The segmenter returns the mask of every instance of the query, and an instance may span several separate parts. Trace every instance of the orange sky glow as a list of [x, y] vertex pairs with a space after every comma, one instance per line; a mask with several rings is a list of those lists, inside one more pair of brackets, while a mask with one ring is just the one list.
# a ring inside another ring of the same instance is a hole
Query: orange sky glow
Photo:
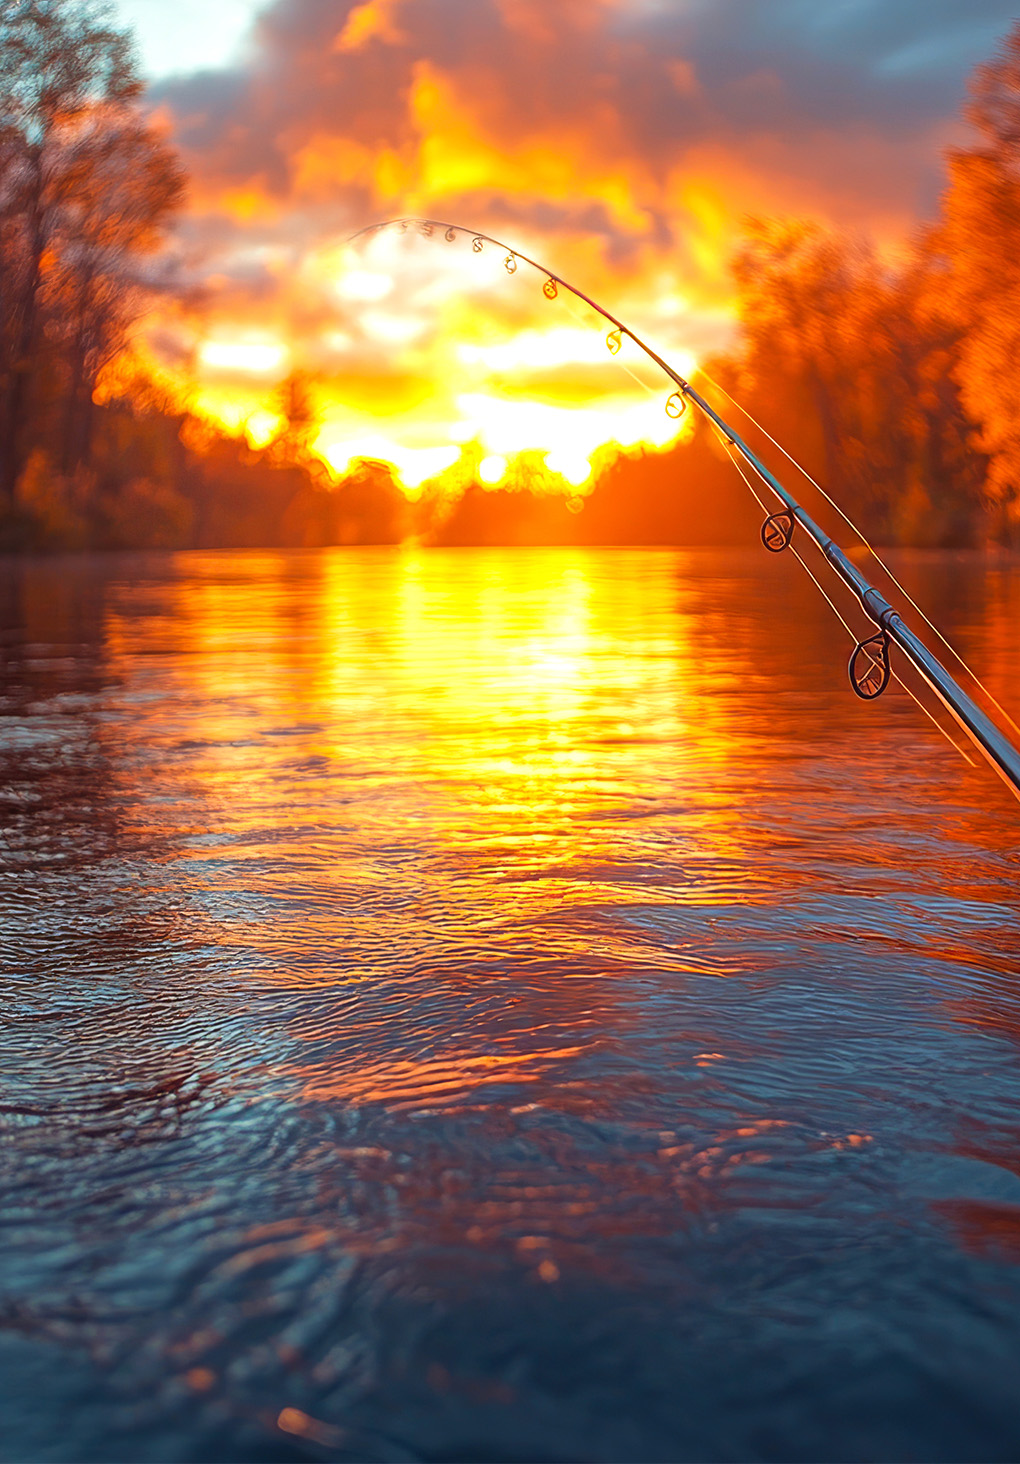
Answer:
[[[688, 420], [675, 421], [664, 409], [673, 387], [630, 340], [614, 355], [607, 346], [608, 325], [595, 311], [562, 290], [550, 301], [542, 291], [546, 276], [522, 262], [511, 276], [505, 266], [507, 251], [490, 244], [475, 252], [470, 229], [449, 241], [437, 230], [428, 238], [414, 225], [404, 233], [397, 227], [354, 241], [307, 251], [295, 278], [280, 260], [277, 291], [263, 311], [244, 300], [213, 302], [188, 343], [187, 369], [167, 374], [195, 411], [233, 432], [244, 432], [254, 447], [266, 446], [282, 428], [281, 387], [292, 372], [306, 373], [317, 419], [310, 446], [338, 476], [360, 458], [385, 461], [411, 496], [430, 480], [474, 478], [492, 487], [534, 480], [537, 468], [551, 492], [584, 493], [600, 464], [622, 449], [671, 447], [690, 430]], [[696, 363], [688, 320], [693, 309], [673, 272], [653, 266], [629, 279], [607, 280], [605, 297], [677, 370], [692, 372]], [[726, 304], [713, 302], [696, 320], [693, 335], [726, 340], [731, 324]], [[311, 299], [326, 297], [327, 310], [299, 320], [300, 299], [304, 292]], [[542, 240], [525, 241], [539, 255]]]
[[728, 260], [746, 214], [799, 214], [869, 231], [888, 249], [910, 236], [953, 124], [951, 113], [894, 72], [884, 101], [873, 75], [906, 64], [904, 37], [890, 36], [869, 74], [843, 65], [835, 25], [793, 28], [766, 61], [764, 15], [721, 45], [711, 30], [726, 7], [649, 0], [478, 0], [470, 7], [439, 0], [275, 0], [258, 19], [245, 56], [235, 67], [172, 80], [154, 98], [193, 178], [181, 258], [199, 301], [184, 318], [150, 320], [140, 350], [165, 383], [196, 412], [263, 447], [281, 431], [281, 385], [296, 371], [306, 380], [316, 418], [307, 443], [337, 476], [360, 458], [384, 460], [411, 496], [430, 483], [536, 484], [570, 495], [585, 493], [602, 465], [621, 449], [669, 447], [691, 427], [665, 415], [670, 383], [629, 341], [615, 359], [605, 347], [606, 323], [564, 291], [547, 300], [543, 275], [523, 264], [510, 276], [499, 248], [397, 228], [347, 242], [354, 231], [385, 218], [429, 216], [495, 235], [599, 299], [684, 373], [732, 341], [735, 321]]

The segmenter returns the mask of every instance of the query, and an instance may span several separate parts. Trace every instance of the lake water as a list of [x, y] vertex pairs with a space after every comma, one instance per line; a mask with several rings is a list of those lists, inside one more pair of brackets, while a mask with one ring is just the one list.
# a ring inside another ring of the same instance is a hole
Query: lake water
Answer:
[[[4, 675], [0, 720], [0, 965], [3, 969], [0, 1216], [0, 1457], [9, 1460], [1016, 1460], [1020, 1445], [1020, 807], [986, 767], [966, 765], [898, 689], [866, 706], [846, 684], [847, 637], [788, 554], [552, 549], [111, 556], [0, 564]], [[1020, 679], [1020, 560], [930, 554], [900, 557], [903, 577], [1016, 714]]]

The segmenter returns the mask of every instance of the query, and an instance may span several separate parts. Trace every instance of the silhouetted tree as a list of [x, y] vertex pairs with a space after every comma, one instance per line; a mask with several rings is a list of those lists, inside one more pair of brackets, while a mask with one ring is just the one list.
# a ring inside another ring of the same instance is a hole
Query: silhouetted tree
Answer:
[[53, 468], [69, 473], [88, 463], [91, 441], [93, 393], [99, 372], [121, 346], [128, 326], [141, 309], [146, 288], [139, 260], [155, 248], [183, 193], [183, 177], [171, 154], [137, 109], [141, 88], [127, 34], [112, 24], [103, 8], [77, 0], [0, 0], [0, 490], [10, 506], [20, 476], [33, 450], [44, 447]]
[[294, 457], [307, 458], [320, 423], [321, 415], [316, 398], [313, 378], [309, 372], [296, 370], [290, 373], [281, 384], [277, 392], [277, 406], [283, 421], [283, 426], [276, 440], [279, 447]]
[[980, 447], [988, 456], [988, 490], [995, 509], [994, 529], [997, 537], [1020, 542], [1020, 375], [1016, 369], [1020, 352], [1020, 23], [1016, 24], [996, 57], [974, 73], [967, 116], [979, 134], [974, 146], [952, 150], [949, 160], [949, 186], [943, 200], [944, 222], [941, 237], [951, 268], [949, 281], [964, 330], [957, 371], [963, 402], [980, 429]]
[[330, 493], [329, 512], [330, 528], [328, 542], [332, 544], [392, 544], [402, 542], [408, 535], [410, 527], [410, 508], [407, 498], [396, 482], [391, 469], [384, 463], [365, 460], [354, 463], [340, 482]]

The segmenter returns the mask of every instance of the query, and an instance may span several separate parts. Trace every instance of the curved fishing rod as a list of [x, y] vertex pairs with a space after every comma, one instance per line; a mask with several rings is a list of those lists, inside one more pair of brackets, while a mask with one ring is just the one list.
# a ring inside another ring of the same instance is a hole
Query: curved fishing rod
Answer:
[[814, 520], [736, 432], [680, 373], [618, 318], [577, 287], [528, 256], [492, 236], [447, 221], [403, 217], [374, 224], [351, 235], [348, 242], [388, 228], [415, 229], [424, 237], [433, 237], [438, 229], [448, 243], [463, 235], [471, 238], [473, 252], [480, 253], [486, 243], [506, 252], [503, 265], [511, 275], [522, 262], [544, 275], [543, 294], [554, 300], [561, 288], [586, 304], [611, 325], [606, 344], [613, 355], [619, 353], [625, 335], [674, 382], [677, 388], [665, 405], [670, 417], [680, 418], [690, 400], [709, 418], [783, 506], [767, 517], [761, 528], [762, 543], [772, 552], [781, 552], [790, 546], [796, 525], [800, 525], [856, 599], [878, 630], [855, 647], [848, 666], [851, 687], [860, 698], [871, 701], [885, 690], [891, 677], [890, 648], [894, 642], [939, 697], [984, 756], [1019, 798], [1020, 794], [1020, 751], [976, 704], [891, 605]]

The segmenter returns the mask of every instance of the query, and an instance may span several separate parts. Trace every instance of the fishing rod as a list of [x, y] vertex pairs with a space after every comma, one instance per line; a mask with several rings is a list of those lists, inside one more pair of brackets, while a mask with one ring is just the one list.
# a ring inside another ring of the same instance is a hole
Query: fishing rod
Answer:
[[547, 299], [555, 299], [561, 288], [587, 305], [611, 325], [606, 344], [612, 354], [618, 354], [626, 337], [660, 368], [677, 388], [666, 402], [666, 413], [677, 420], [684, 414], [688, 403], [693, 401], [780, 502], [781, 507], [767, 516], [760, 529], [764, 548], [777, 554], [791, 546], [796, 525], [812, 540], [842, 582], [851, 590], [868, 618], [877, 628], [874, 634], [857, 643], [849, 661], [848, 672], [853, 692], [863, 700], [873, 700], [884, 692], [892, 676], [891, 645], [896, 644], [1014, 793], [1020, 798], [1020, 751], [982, 710], [831, 537], [825, 533], [790, 492], [692, 384], [615, 315], [571, 283], [518, 250], [485, 233], [443, 221], [403, 217], [374, 224], [353, 234], [348, 242], [387, 229], [414, 230], [426, 239], [440, 233], [449, 244], [464, 236], [470, 237], [473, 253], [481, 253], [487, 244], [505, 252], [504, 267], [512, 275], [522, 262], [544, 275], [543, 292]]

